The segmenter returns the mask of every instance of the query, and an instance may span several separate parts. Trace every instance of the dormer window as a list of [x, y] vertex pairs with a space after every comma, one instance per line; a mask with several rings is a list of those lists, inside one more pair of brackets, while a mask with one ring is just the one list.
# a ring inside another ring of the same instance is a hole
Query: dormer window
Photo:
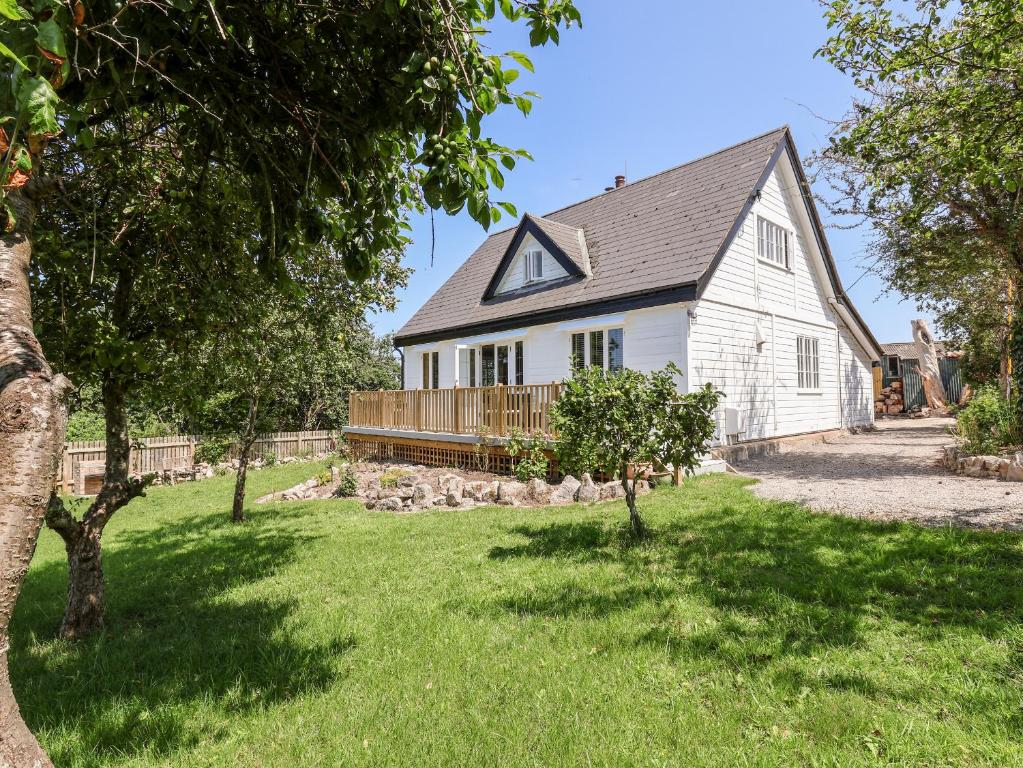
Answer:
[[540, 250], [530, 250], [525, 255], [524, 263], [525, 275], [525, 283], [535, 282], [543, 279], [543, 252]]

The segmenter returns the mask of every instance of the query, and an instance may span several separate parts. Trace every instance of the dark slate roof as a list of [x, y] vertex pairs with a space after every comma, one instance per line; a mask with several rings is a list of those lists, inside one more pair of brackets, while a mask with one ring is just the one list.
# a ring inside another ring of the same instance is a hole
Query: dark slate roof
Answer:
[[563, 252], [584, 274], [591, 275], [591, 270], [584, 230], [579, 227], [572, 226], [550, 219], [526, 214]]
[[[882, 344], [881, 347], [884, 354], [890, 356], [897, 356], [904, 359], [917, 359], [918, 355], [915, 342], [895, 342]], [[946, 356], [946, 342], [942, 341], [935, 341], [935, 348], [938, 356]]]
[[[559, 282], [551, 288], [484, 300], [485, 292], [517, 229], [492, 234], [396, 334], [395, 344], [422, 342], [498, 328], [507, 328], [544, 322], [548, 313], [577, 310], [579, 316], [615, 310], [631, 297], [643, 297], [653, 304], [695, 298], [696, 284], [715, 267], [716, 257], [731, 238], [736, 223], [769, 165], [777, 158], [788, 131], [783, 127], [663, 172], [533, 219], [563, 243], [572, 230], [582, 229], [589, 258], [589, 277]], [[666, 297], [657, 302], [651, 296]]]

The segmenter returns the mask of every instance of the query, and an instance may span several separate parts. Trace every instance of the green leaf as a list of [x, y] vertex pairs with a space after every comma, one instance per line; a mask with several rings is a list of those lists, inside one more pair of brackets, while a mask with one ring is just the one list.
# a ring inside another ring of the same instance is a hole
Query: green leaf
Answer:
[[21, 58], [20, 58], [8, 47], [1, 42], [0, 43], [0, 54], [14, 61], [22, 68], [27, 70], [28, 67]]
[[37, 31], [36, 42], [40, 49], [56, 57], [59, 57], [62, 61], [67, 59], [67, 54], [63, 30], [52, 17], [38, 24]]
[[17, 21], [30, 19], [31, 15], [24, 9], [19, 6], [16, 0], [0, 0], [0, 14], [8, 19]]
[[24, 80], [19, 90], [18, 97], [19, 105], [29, 121], [27, 131], [31, 135], [45, 137], [54, 136], [60, 133], [60, 128], [56, 116], [56, 109], [59, 98], [50, 83], [42, 77], [32, 77]]
[[516, 51], [509, 51], [505, 54], [531, 73], [535, 71], [533, 62], [523, 53]]

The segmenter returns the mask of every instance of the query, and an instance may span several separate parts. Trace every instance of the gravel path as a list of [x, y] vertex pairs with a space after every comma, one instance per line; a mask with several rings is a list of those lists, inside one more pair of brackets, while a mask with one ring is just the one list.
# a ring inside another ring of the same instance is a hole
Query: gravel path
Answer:
[[968, 478], [951, 474], [939, 464], [940, 448], [952, 441], [946, 429], [954, 422], [949, 418], [881, 420], [876, 431], [834, 438], [825, 443], [796, 446], [778, 455], [756, 458], [742, 464], [739, 470], [760, 480], [752, 489], [763, 497], [803, 502], [814, 509], [879, 520], [906, 520], [933, 526], [953, 525], [974, 528], [1023, 531], [1023, 483], [1008, 483], [997, 480]]

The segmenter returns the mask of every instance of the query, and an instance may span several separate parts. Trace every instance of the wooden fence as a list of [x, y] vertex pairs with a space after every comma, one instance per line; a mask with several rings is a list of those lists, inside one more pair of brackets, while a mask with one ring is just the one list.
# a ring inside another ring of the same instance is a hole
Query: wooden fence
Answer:
[[[197, 435], [179, 436], [146, 438], [132, 442], [129, 464], [131, 473], [141, 475], [193, 467], [195, 447], [205, 439]], [[69, 442], [65, 444], [57, 487], [63, 492], [75, 490], [95, 491], [97, 480], [88, 482], [81, 477], [83, 472], [94, 478], [101, 478], [106, 455], [104, 440]], [[252, 455], [257, 456], [272, 452], [277, 459], [329, 452], [335, 444], [336, 436], [331, 430], [284, 432], [261, 435], [253, 446]], [[239, 445], [231, 445], [227, 455], [228, 460], [238, 457]]]
[[550, 408], [559, 395], [562, 385], [558, 383], [530, 385], [501, 385], [489, 387], [460, 387], [441, 389], [351, 392], [349, 402], [349, 422], [350, 426], [451, 434], [474, 434], [484, 430], [490, 436], [507, 437], [516, 428], [527, 434], [537, 432], [550, 434]]

